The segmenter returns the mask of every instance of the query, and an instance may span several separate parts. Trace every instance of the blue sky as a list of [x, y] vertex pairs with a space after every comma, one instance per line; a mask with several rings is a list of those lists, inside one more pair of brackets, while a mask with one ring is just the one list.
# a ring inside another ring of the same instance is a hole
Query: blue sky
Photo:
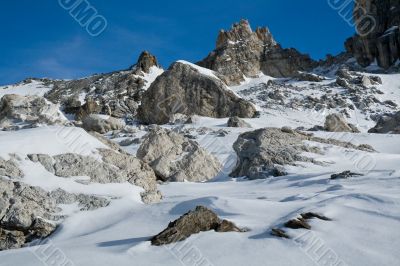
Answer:
[[248, 18], [253, 28], [257, 26], [268, 26], [276, 39], [284, 47], [294, 47], [316, 59], [323, 58], [327, 53], [336, 54], [342, 51], [345, 39], [353, 34], [354, 30], [339, 14], [328, 5], [328, 0], [214, 0], [190, 1], [171, 0], [167, 1], [103, 0], [88, 0], [109, 23], [106, 29], [100, 36], [92, 37], [59, 4], [58, 0], [2, 0], [0, 11], [0, 84], [10, 84], [28, 77], [74, 78], [126, 68], [135, 63], [141, 50], [148, 50], [157, 56], [165, 69], [174, 61], [181, 59], [195, 62], [205, 57], [214, 48], [218, 30], [230, 28], [231, 24], [243, 18]]

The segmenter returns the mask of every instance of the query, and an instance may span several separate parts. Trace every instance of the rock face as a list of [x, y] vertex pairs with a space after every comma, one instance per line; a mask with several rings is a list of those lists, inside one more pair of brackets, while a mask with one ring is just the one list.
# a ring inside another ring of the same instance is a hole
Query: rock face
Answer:
[[2, 196], [0, 200], [0, 251], [8, 249], [19, 248], [25, 244], [35, 239], [44, 238], [50, 235], [56, 229], [56, 225], [48, 220], [53, 220], [56, 209], [56, 202], [49, 197], [48, 193], [39, 188], [27, 186], [19, 182], [13, 182], [0, 177], [0, 193]]
[[221, 165], [217, 159], [202, 148], [194, 141], [186, 138], [176, 133], [163, 128], [157, 127], [145, 136], [141, 145], [137, 153], [137, 157], [141, 159], [152, 167], [158, 178], [164, 181], [176, 181], [181, 182], [186, 180], [193, 182], [200, 182], [209, 180], [217, 176], [221, 169]]
[[241, 134], [233, 147], [238, 157], [238, 161], [236, 167], [230, 175], [233, 177], [247, 177], [250, 179], [256, 179], [267, 178], [271, 176], [278, 176], [287, 175], [282, 166], [289, 165], [296, 165], [296, 162], [309, 162], [317, 164], [319, 163], [308, 157], [303, 156], [300, 154], [304, 152], [321, 153], [319, 149], [305, 144], [304, 141], [310, 141], [339, 146], [342, 147], [367, 151], [373, 151], [373, 148], [365, 145], [356, 146], [347, 142], [342, 142], [332, 139], [325, 139], [312, 136], [312, 134], [308, 134], [286, 128], [279, 129], [275, 128], [265, 128]]
[[76, 119], [80, 120], [90, 114], [102, 114], [120, 118], [133, 118], [137, 115], [137, 111], [143, 93], [158, 74], [162, 74], [162, 70], [159, 66], [156, 58], [148, 52], [143, 52], [140, 56], [136, 64], [129, 69], [105, 74], [97, 74], [83, 79], [67, 81], [54, 81], [52, 90], [45, 95], [46, 98], [55, 103], [60, 103], [64, 108], [65, 112], [76, 115]]
[[158, 246], [165, 245], [185, 240], [192, 235], [202, 232], [207, 231], [215, 230], [217, 232], [241, 232], [243, 231], [231, 222], [226, 220], [222, 220], [212, 211], [202, 206], [197, 206], [196, 209], [185, 214], [178, 219], [170, 223], [167, 228], [159, 234], [153, 237], [151, 240], [152, 245]]
[[107, 183], [119, 183], [128, 182], [143, 188], [145, 191], [141, 194], [143, 202], [148, 203], [154, 203], [161, 200], [161, 194], [157, 189], [156, 176], [150, 166], [138, 159], [130, 155], [107, 149], [100, 149], [99, 151], [103, 161], [99, 161], [91, 157], [74, 154], [63, 154], [52, 157], [47, 155], [33, 154], [28, 156], [32, 161], [40, 163], [50, 172], [60, 177], [67, 177], [86, 176], [90, 177], [90, 182], [106, 184]]
[[397, 0], [356, 0], [353, 16], [357, 26], [358, 34], [348, 39], [345, 44], [347, 51], [354, 55], [361, 66], [365, 67], [377, 60], [378, 65], [384, 68], [388, 68], [394, 64], [399, 59], [400, 55], [400, 2]]
[[83, 128], [88, 131], [94, 131], [103, 134], [113, 130], [120, 130], [124, 128], [125, 124], [122, 120], [111, 117], [105, 117], [98, 115], [92, 114], [83, 119]]
[[398, 113], [384, 115], [379, 119], [376, 126], [368, 131], [370, 133], [375, 133], [386, 134], [384, 133], [400, 134], [400, 112], [396, 112]]
[[361, 132], [353, 125], [348, 123], [347, 122], [343, 116], [344, 115], [338, 114], [331, 114], [326, 117], [324, 129], [329, 132], [346, 132], [357, 133]]
[[164, 124], [169, 122], [172, 115], [178, 113], [186, 115], [197, 115], [220, 118], [234, 116], [249, 118], [255, 114], [256, 110], [252, 104], [238, 97], [232, 92], [227, 89], [225, 84], [215, 76], [211, 71], [183, 62], [175, 62], [169, 69], [156, 79], [147, 91], [143, 94], [142, 103], [139, 109], [139, 118], [142, 122], [150, 124]]
[[147, 51], [145, 51], [140, 54], [137, 64], [133, 67], [139, 75], [141, 70], [142, 72], [146, 73], [150, 73], [150, 70], [152, 66], [160, 68], [160, 65], [159, 65], [156, 57], [151, 54]]
[[227, 123], [228, 128], [229, 127], [236, 127], [247, 128], [251, 128], [251, 125], [247, 123], [247, 122], [243, 120], [238, 117], [230, 117]]
[[0, 177], [19, 178], [23, 177], [24, 175], [22, 171], [20, 170], [15, 161], [11, 159], [6, 161], [0, 157]]
[[196, 64], [213, 70], [219, 73], [222, 80], [229, 85], [237, 85], [244, 80], [244, 76], [249, 77], [255, 77], [262, 73], [276, 77], [286, 77], [295, 75], [299, 71], [309, 70], [315, 66], [315, 62], [306, 55], [303, 55], [294, 49], [283, 49], [277, 44], [268, 28], [258, 28], [253, 32], [247, 20], [241, 20], [240, 22], [233, 25], [230, 31], [221, 30], [218, 37], [217, 42], [216, 49], [208, 55], [208, 57]]
[[2, 96], [0, 103], [0, 128], [8, 130], [13, 129], [17, 129], [23, 127], [34, 127], [40, 124], [52, 125], [55, 124], [62, 124], [66, 122], [66, 119], [60, 114], [58, 106], [47, 101], [45, 98], [37, 96], [22, 96], [13, 94]]

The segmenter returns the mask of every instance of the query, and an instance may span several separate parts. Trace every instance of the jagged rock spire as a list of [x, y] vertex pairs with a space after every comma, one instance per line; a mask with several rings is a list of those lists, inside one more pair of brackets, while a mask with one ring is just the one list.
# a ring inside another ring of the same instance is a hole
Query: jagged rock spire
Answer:
[[264, 45], [271, 46], [275, 45], [276, 43], [272, 35], [267, 27], [259, 28], [254, 32], [253, 32], [248, 20], [243, 19], [238, 23], [233, 24], [231, 30], [227, 31], [223, 30], [220, 31], [217, 39], [217, 43], [216, 48], [219, 49], [231, 44], [237, 44], [237, 43], [250, 41], [254, 42], [261, 41]]
[[255, 77], [262, 73], [277, 77], [287, 77], [297, 75], [298, 71], [306, 71], [316, 66], [314, 61], [306, 55], [300, 54], [296, 49], [282, 49], [280, 45], [275, 41], [271, 33], [267, 27], [258, 28], [254, 32], [247, 20], [242, 19], [239, 23], [235, 23], [229, 31], [220, 30], [217, 40], [216, 49], [212, 52], [207, 57], [197, 64], [203, 67], [211, 69], [217, 72], [222, 80], [229, 85], [237, 85], [244, 80], [245, 77]]
[[143, 51], [139, 57], [139, 58], [135, 66], [137, 72], [143, 71], [145, 73], [149, 73], [151, 67], [156, 66], [156, 67], [160, 67], [158, 63], [157, 58], [149, 52], [147, 51]]

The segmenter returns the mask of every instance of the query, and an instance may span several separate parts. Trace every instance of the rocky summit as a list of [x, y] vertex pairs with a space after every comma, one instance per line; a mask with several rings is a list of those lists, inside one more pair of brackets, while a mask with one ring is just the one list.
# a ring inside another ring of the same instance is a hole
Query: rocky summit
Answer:
[[274, 39], [268, 28], [258, 28], [254, 32], [247, 20], [242, 20], [238, 23], [234, 23], [230, 31], [221, 30], [218, 36], [217, 41], [216, 49], [212, 52], [204, 59], [196, 64], [216, 71], [221, 79], [229, 85], [236, 85], [243, 81], [245, 77], [256, 77], [261, 73], [276, 77], [287, 77], [296, 75], [300, 71], [306, 71], [316, 67], [316, 63], [309, 56], [301, 54], [295, 49], [283, 49]]

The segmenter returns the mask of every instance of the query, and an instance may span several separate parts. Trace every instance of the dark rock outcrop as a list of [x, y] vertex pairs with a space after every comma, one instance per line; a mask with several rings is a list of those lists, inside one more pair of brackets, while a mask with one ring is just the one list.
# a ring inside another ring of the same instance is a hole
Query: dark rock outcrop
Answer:
[[354, 173], [350, 171], [344, 171], [344, 172], [336, 174], [332, 174], [331, 177], [332, 180], [341, 179], [346, 179], [357, 176], [364, 176], [362, 175], [364, 174]]
[[395, 134], [400, 134], [400, 112], [396, 112], [398, 113], [382, 115], [378, 121], [376, 126], [368, 131], [370, 133], [375, 133], [384, 134], [388, 133]]
[[379, 66], [386, 69], [393, 65], [400, 58], [400, 1], [396, 0], [356, 0], [353, 16], [356, 23], [356, 27], [358, 34], [348, 39], [345, 44], [347, 51], [354, 55], [360, 65], [364, 67], [368, 66], [376, 60]]
[[166, 229], [151, 239], [152, 245], [158, 246], [165, 245], [185, 240], [192, 235], [195, 234], [206, 231], [210, 231], [213, 230], [217, 232], [243, 232], [243, 230], [239, 228], [231, 222], [226, 220], [221, 220], [214, 212], [207, 208], [199, 205], [196, 209], [185, 214], [178, 219], [170, 223]]
[[141, 71], [145, 73], [150, 73], [150, 69], [154, 66], [160, 68], [160, 65], [159, 65], [156, 57], [151, 54], [147, 51], [143, 51], [139, 57], [138, 61], [134, 67], [133, 67], [138, 75], [140, 72]]
[[217, 72], [222, 80], [229, 85], [236, 85], [245, 80], [243, 76], [250, 77], [258, 76], [262, 71], [265, 74], [276, 77], [287, 77], [296, 75], [300, 71], [310, 70], [317, 64], [306, 55], [302, 55], [296, 49], [282, 49], [280, 45], [276, 43], [268, 28], [258, 28], [253, 32], [247, 20], [241, 20], [240, 22], [233, 25], [230, 31], [221, 30], [217, 39], [216, 49], [200, 62], [196, 64], [213, 70]]
[[165, 124], [169, 122], [172, 115], [179, 113], [186, 115], [198, 115], [219, 118], [234, 116], [249, 118], [253, 117], [256, 112], [255, 107], [249, 102], [238, 97], [234, 93], [227, 89], [226, 85], [220, 80], [210, 71], [188, 63], [182, 62], [177, 62], [169, 66], [171, 67], [155, 80], [148, 90], [143, 94], [142, 101], [139, 111], [139, 119], [143, 122], [149, 124]]

